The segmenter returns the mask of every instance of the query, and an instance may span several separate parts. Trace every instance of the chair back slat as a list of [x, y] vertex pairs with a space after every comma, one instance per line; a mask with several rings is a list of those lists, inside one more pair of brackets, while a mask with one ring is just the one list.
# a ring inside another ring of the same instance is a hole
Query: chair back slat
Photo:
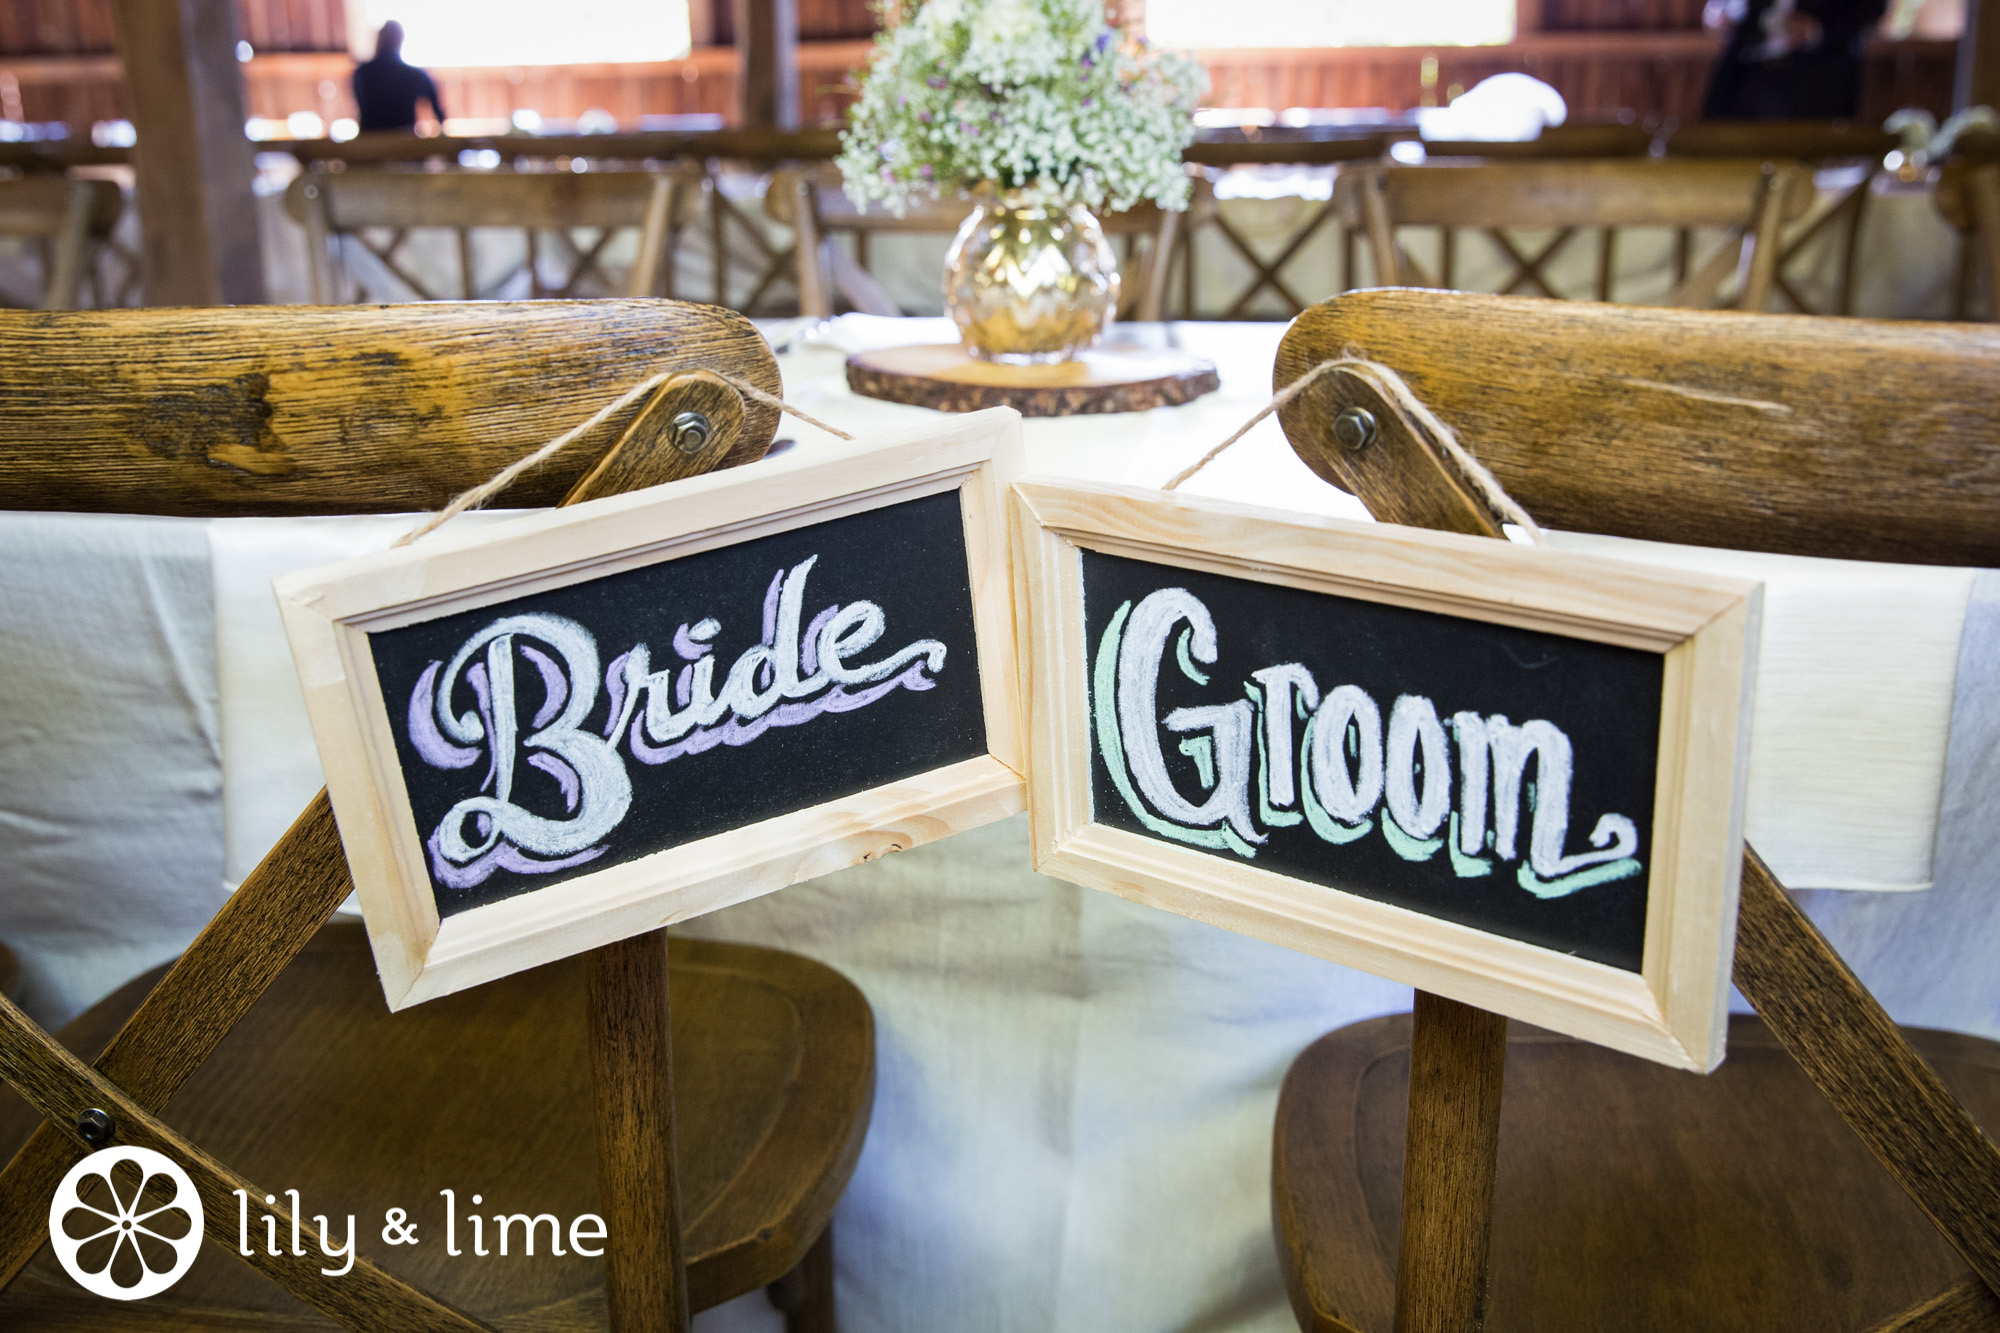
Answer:
[[122, 195], [116, 183], [107, 180], [73, 179], [60, 176], [28, 176], [0, 182], [0, 234], [43, 236], [59, 235], [69, 215], [72, 195], [78, 191], [88, 192], [90, 233], [101, 238], [109, 233], [122, 211]]
[[[1315, 306], [1295, 323], [1282, 343], [1273, 382], [1283, 387], [1320, 362], [1351, 352], [1390, 365], [1536, 519], [1548, 526], [1650, 540], [1768, 552], [1974, 567], [2000, 566], [2000, 330], [1977, 326], [1685, 311], [1387, 289], [1347, 294]], [[1280, 412], [1294, 449], [1325, 478], [1367, 500], [1366, 453], [1348, 456], [1316, 422], [1333, 418], [1315, 385]]]
[[[258, 307], [47, 314], [0, 311], [0, 508], [200, 516], [361, 513], [429, 510], [587, 418], [629, 388], [661, 370], [708, 369], [741, 378], [774, 395], [783, 387], [771, 350], [745, 318], [721, 309], [667, 300], [453, 303], [351, 308]], [[530, 507], [556, 503], [638, 413], [636, 404], [523, 479], [501, 501]], [[737, 450], [760, 457], [777, 431], [777, 410], [752, 401]]]
[[302, 223], [306, 216], [305, 188], [315, 185], [325, 192], [330, 225], [339, 231], [367, 227], [635, 227], [643, 225], [656, 174], [642, 171], [588, 172], [437, 172], [382, 170], [301, 174], [286, 191], [288, 214]]
[[[1674, 227], [1726, 227], [1744, 224], [1754, 209], [1765, 174], [1771, 169], [1762, 158], [1678, 162], [1636, 158], [1604, 159], [1380, 167], [1383, 193], [1391, 221], [1399, 225], [1467, 227], [1653, 226]], [[1342, 218], [1352, 226], [1366, 225], [1361, 196], [1369, 171], [1345, 172], [1335, 186]], [[1811, 205], [1811, 178], [1799, 172], [1784, 200], [1784, 218], [1797, 218]]]

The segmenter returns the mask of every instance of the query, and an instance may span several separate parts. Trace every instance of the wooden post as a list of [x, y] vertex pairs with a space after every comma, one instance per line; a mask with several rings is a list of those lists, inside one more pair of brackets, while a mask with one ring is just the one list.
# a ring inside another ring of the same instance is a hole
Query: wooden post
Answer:
[[143, 238], [146, 302], [157, 307], [263, 303], [266, 298], [255, 196], [253, 151], [245, 133], [246, 110], [232, 0], [114, 0], [115, 24], [127, 98], [138, 137], [134, 155]]
[[722, 0], [688, 0], [691, 48], [709, 47], [716, 44], [716, 18], [717, 6]]
[[598, 1141], [601, 1203], [607, 1223], [606, 1292], [612, 1333], [685, 1333], [689, 1319], [674, 1133], [666, 932], [661, 930], [600, 948], [588, 956], [586, 989]]
[[1978, 105], [2000, 106], [2000, 0], [1967, 0], [1964, 29], [1959, 41], [1955, 74], [1953, 104], [1954, 112]]
[[1484, 1322], [1491, 1212], [1506, 1044], [1506, 1018], [1420, 990], [1415, 997], [1409, 1112], [1405, 1156], [1395, 1322], [1396, 1333], [1477, 1333]]
[[799, 97], [797, 0], [733, 0], [739, 127], [793, 129], [799, 128]]

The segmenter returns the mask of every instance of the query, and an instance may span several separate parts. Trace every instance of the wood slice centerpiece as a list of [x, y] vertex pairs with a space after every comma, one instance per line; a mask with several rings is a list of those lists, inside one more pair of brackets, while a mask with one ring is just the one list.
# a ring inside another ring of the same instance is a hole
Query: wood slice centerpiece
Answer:
[[1005, 405], [1031, 417], [1132, 412], [1187, 403], [1220, 387], [1214, 363], [1172, 348], [1100, 347], [1083, 351], [1076, 359], [1050, 365], [1005, 365], [978, 360], [953, 343], [896, 347], [853, 355], [846, 362], [848, 385], [857, 394], [951, 412], [967, 412]]

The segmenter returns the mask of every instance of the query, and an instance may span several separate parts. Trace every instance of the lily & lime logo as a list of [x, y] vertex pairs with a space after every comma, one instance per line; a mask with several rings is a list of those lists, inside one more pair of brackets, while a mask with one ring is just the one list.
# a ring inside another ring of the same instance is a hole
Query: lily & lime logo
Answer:
[[203, 1239], [204, 1213], [192, 1181], [181, 1167], [160, 1153], [145, 1148], [122, 1146], [95, 1151], [72, 1167], [55, 1192], [49, 1215], [50, 1242], [62, 1267], [80, 1286], [100, 1297], [129, 1301], [154, 1296], [171, 1288], [191, 1267]]

